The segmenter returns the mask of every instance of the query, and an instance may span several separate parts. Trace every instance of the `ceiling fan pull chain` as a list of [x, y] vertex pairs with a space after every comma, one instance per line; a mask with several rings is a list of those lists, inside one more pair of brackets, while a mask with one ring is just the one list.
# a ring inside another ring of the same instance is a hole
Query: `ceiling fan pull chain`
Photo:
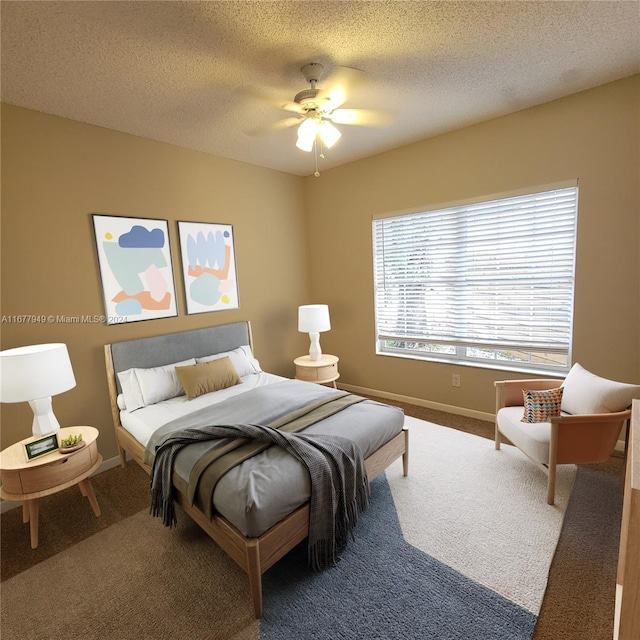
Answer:
[[319, 178], [320, 174], [320, 173], [318, 169], [318, 163], [317, 142], [317, 135], [314, 141], [314, 147], [315, 165], [315, 169], [314, 176]]

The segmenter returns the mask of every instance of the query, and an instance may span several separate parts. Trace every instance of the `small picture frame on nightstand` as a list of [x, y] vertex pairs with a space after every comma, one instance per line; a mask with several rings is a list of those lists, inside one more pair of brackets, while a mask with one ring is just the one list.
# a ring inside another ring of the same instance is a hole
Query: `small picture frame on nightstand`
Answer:
[[23, 445], [27, 462], [47, 454], [57, 451], [59, 448], [57, 434], [53, 433], [34, 441], [27, 443]]

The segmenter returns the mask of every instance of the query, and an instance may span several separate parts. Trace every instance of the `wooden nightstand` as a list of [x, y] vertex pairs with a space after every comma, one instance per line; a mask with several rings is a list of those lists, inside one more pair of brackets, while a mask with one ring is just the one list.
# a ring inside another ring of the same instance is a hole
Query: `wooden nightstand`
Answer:
[[296, 367], [296, 379], [321, 384], [332, 383], [333, 387], [337, 388], [335, 381], [339, 378], [338, 366], [339, 358], [333, 355], [326, 354], [322, 354], [319, 360], [315, 361], [310, 359], [309, 355], [299, 357], [294, 360]]
[[81, 432], [86, 445], [82, 448], [68, 454], [61, 454], [59, 450], [27, 462], [23, 445], [40, 438], [31, 437], [8, 447], [0, 453], [0, 474], [2, 478], [0, 497], [7, 500], [23, 502], [23, 522], [30, 522], [31, 548], [36, 548], [38, 544], [39, 499], [78, 484], [83, 495], [87, 497], [96, 516], [102, 515], [89, 478], [102, 462], [102, 458], [97, 449], [98, 430], [88, 426], [75, 426], [61, 429], [58, 435], [58, 441]]

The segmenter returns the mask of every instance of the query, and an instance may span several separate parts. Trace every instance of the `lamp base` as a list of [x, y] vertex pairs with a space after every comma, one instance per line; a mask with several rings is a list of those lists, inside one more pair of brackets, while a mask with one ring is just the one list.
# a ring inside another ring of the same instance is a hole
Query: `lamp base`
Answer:
[[29, 403], [33, 411], [34, 415], [32, 426], [32, 432], [34, 436], [42, 436], [52, 433], [56, 433], [60, 431], [60, 425], [52, 410], [52, 397], [30, 400]]
[[320, 346], [319, 338], [320, 334], [319, 332], [309, 332], [310, 342], [309, 356], [312, 361], [317, 361], [321, 359], [322, 353]]

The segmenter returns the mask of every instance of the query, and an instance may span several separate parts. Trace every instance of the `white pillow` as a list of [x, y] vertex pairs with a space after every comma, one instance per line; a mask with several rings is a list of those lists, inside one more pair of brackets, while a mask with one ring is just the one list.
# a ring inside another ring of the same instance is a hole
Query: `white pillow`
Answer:
[[228, 356], [231, 360], [240, 377], [261, 372], [260, 364], [253, 356], [251, 349], [248, 345], [238, 347], [234, 350], [197, 358], [196, 361], [198, 364], [222, 358]]
[[609, 413], [623, 411], [629, 407], [633, 399], [640, 396], [640, 386], [609, 380], [595, 375], [586, 370], [580, 364], [575, 363], [563, 383], [562, 411], [573, 415]]
[[181, 395], [185, 393], [175, 371], [175, 366], [186, 366], [196, 364], [195, 359], [191, 359], [158, 367], [145, 369], [141, 368], [134, 368], [118, 373], [124, 397], [125, 406], [128, 411], [133, 411], [139, 408]]

